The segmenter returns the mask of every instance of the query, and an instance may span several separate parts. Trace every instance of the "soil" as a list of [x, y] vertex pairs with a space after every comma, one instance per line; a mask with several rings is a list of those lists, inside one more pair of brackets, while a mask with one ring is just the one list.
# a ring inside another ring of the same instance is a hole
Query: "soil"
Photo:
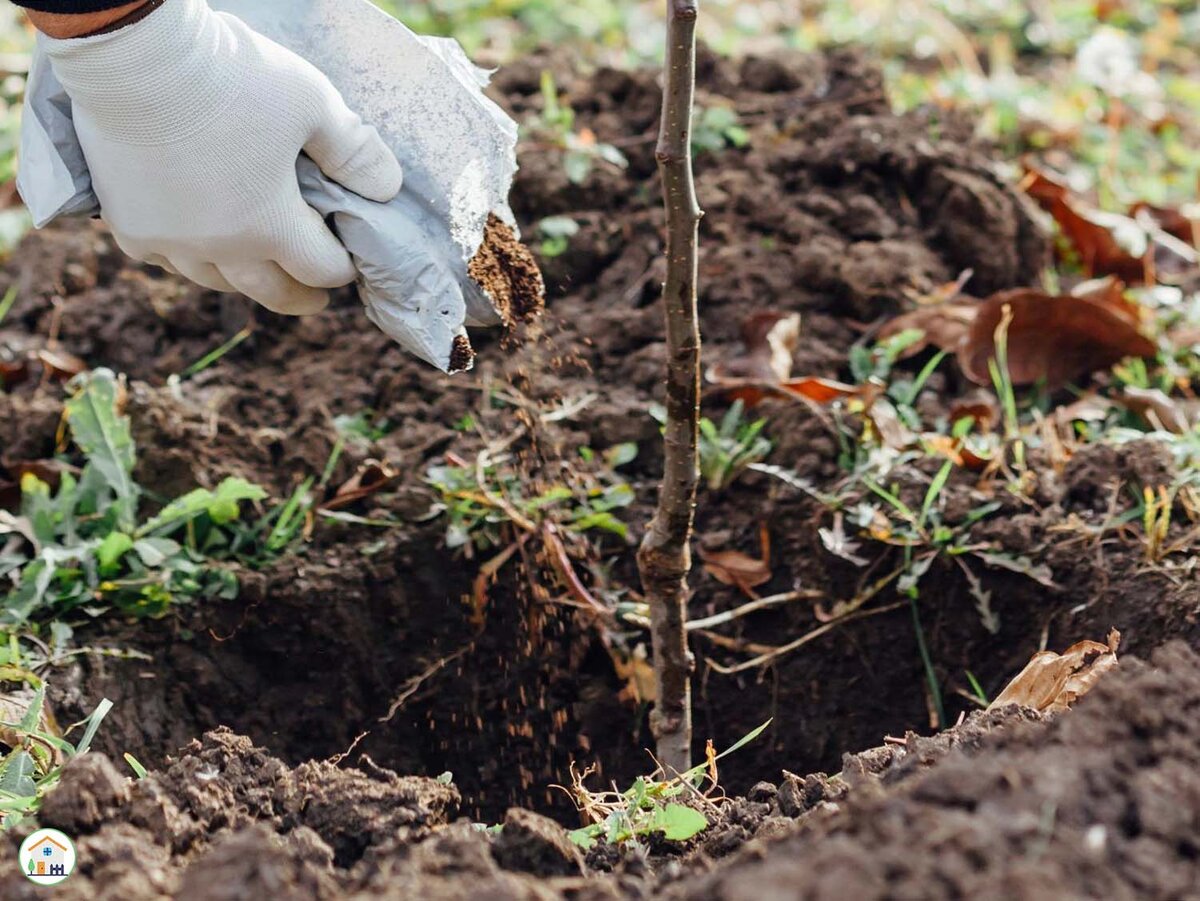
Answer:
[[[911, 733], [889, 744], [844, 758], [839, 775], [784, 776], [720, 805], [705, 836], [667, 856], [634, 852], [585, 859], [557, 823], [531, 811], [511, 809], [497, 835], [456, 817], [461, 799], [455, 786], [425, 778], [399, 776], [364, 759], [362, 769], [312, 761], [291, 769], [245, 738], [219, 729], [188, 745], [161, 770], [131, 784], [105, 756], [94, 753], [71, 762], [41, 812], [41, 823], [76, 836], [81, 869], [57, 891], [62, 899], [421, 898], [603, 899], [660, 897], [673, 899], [826, 898], [1041, 898], [1186, 899], [1200, 897], [1200, 658], [1180, 641], [1156, 651], [1150, 665], [1129, 658], [1073, 711], [1054, 720], [1014, 707], [972, 715], [964, 724], [928, 738]], [[0, 893], [14, 901], [41, 897], [14, 862], [26, 828], [6, 835], [10, 851], [0, 856]]]
[[[578, 581], [603, 598], [637, 584], [632, 548], [653, 504], [661, 439], [647, 408], [660, 399], [662, 223], [653, 148], [660, 95], [655, 73], [602, 70], [583, 77], [552, 55], [502, 69], [493, 91], [519, 119], [539, 109], [541, 71], [550, 68], [583, 127], [626, 153], [627, 170], [600, 163], [580, 185], [570, 182], [553, 147], [523, 147], [513, 206], [527, 236], [544, 216], [570, 215], [581, 227], [561, 256], [541, 259], [548, 307], [537, 334], [517, 344], [478, 332], [474, 373], [448, 378], [407, 357], [368, 325], [348, 291], [321, 315], [294, 321], [126, 261], [97, 224], [66, 223], [28, 237], [3, 270], [18, 299], [0, 329], [0, 345], [19, 358], [55, 339], [58, 348], [127, 375], [142, 486], [164, 499], [239, 474], [282, 496], [325, 466], [339, 437], [334, 417], [371, 411], [379, 437], [348, 441], [329, 482], [340, 486], [368, 459], [387, 460], [401, 476], [393, 489], [358, 502], [353, 513], [405, 523], [389, 530], [321, 521], [306, 546], [262, 571], [242, 571], [239, 598], [179, 608], [161, 621], [78, 623], [80, 643], [138, 651], [148, 660], [84, 655], [50, 679], [59, 719], [69, 723], [105, 695], [116, 703], [96, 743], [115, 762], [129, 751], [156, 773], [129, 785], [99, 753], [72, 764], [42, 818], [80, 836], [88, 865], [69, 891], [97, 898], [383, 897], [758, 897], [790, 884], [796, 897], [1095, 897], [1186, 898], [1197, 882], [1196, 724], [1199, 718], [1200, 589], [1186, 565], [1151, 565], [1136, 535], [1100, 530], [1124, 486], [1171, 484], [1176, 461], [1153, 440], [1035, 460], [1031, 501], [986, 490], [971, 473], [956, 472], [945, 494], [946, 520], [960, 523], [984, 500], [1003, 504], [971, 537], [1048, 570], [1041, 582], [1003, 567], [974, 567], [1000, 625], [986, 629], [961, 568], [936, 561], [920, 587], [921, 630], [952, 721], [970, 709], [968, 671], [992, 697], [1035, 651], [1121, 630], [1129, 659], [1073, 712], [1047, 724], [1027, 713], [975, 714], [956, 730], [935, 731], [911, 609], [887, 589], [870, 606], [893, 609], [845, 624], [764, 667], [726, 676], [715, 668], [746, 660], [737, 643], [777, 644], [820, 627], [823, 614], [896, 566], [898, 552], [863, 544], [876, 566], [867, 571], [828, 552], [819, 536], [833, 514], [808, 494], [756, 472], [700, 499], [697, 539], [707, 548], [757, 552], [761, 524], [770, 526], [772, 578], [762, 595], [800, 588], [822, 597], [766, 610], [695, 639], [696, 748], [728, 746], [770, 717], [770, 729], [722, 766], [722, 784], [735, 799], [693, 848], [591, 855], [583, 865], [548, 818], [575, 823], [563, 783], [573, 762], [598, 764], [597, 785], [647, 770], [645, 710], [615, 667], [649, 641], [632, 627], [609, 631], [584, 609], [541, 539], [523, 542], [494, 579], [477, 584], [480, 565], [497, 552], [448, 552], [426, 470], [503, 440], [535, 486], [595, 477], [579, 453], [637, 441], [640, 455], [620, 470], [635, 491], [629, 543], [564, 537]], [[972, 294], [1035, 284], [1049, 250], [1033, 215], [963, 119], [940, 109], [893, 115], [877, 68], [854, 51], [728, 61], [702, 54], [700, 105], [733, 105], [751, 143], [702, 153], [695, 164], [702, 203], [701, 311], [708, 360], [737, 355], [744, 319], [767, 309], [802, 315], [794, 374], [845, 378], [848, 349], [906, 302], [972, 269]], [[55, 453], [64, 389], [36, 376], [0, 393], [0, 491], [21, 465]], [[819, 410], [768, 400], [771, 462], [826, 490], [841, 478], [838, 442]], [[690, 615], [709, 616], [743, 604], [742, 593], [697, 570]], [[894, 469], [895, 490], [917, 506], [940, 462], [924, 459]], [[253, 334], [209, 368], [177, 383], [168, 379], [247, 326]], [[925, 393], [941, 406], [972, 397], [972, 385], [945, 369]], [[32, 890], [3, 870], [5, 898]], [[457, 819], [506, 824], [498, 838]], [[534, 277], [499, 253], [487, 265]], [[720, 416], [724, 400], [706, 397], [706, 415]], [[427, 779], [450, 770], [453, 788]], [[839, 778], [780, 775], [842, 771]]]
[[535, 258], [510, 227], [492, 213], [486, 225], [483, 245], [468, 266], [468, 273], [484, 290], [496, 306], [506, 327], [510, 329], [521, 323], [530, 323], [539, 317], [544, 307], [545, 287], [542, 275]]

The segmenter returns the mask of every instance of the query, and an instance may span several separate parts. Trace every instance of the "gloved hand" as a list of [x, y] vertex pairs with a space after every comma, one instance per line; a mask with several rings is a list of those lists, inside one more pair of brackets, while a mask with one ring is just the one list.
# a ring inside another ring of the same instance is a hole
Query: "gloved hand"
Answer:
[[356, 271], [348, 254], [320, 217], [301, 197], [295, 166], [302, 150], [332, 179], [361, 196], [384, 203], [402, 188], [401, 166], [376, 132], [350, 111], [327, 77], [302, 58], [251, 30], [236, 17], [213, 12], [204, 0], [168, 0], [144, 19], [115, 32], [71, 40], [40, 39], [57, 76], [72, 101], [76, 128], [104, 218], [122, 249], [134, 258], [168, 268], [212, 290], [241, 292], [277, 312], [299, 315], [321, 311], [328, 302], [327, 290], [353, 282]]

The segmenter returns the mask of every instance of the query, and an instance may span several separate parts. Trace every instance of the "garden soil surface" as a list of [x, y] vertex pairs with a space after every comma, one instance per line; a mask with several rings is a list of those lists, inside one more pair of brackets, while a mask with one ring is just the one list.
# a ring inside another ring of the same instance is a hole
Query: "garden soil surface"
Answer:
[[[660, 398], [662, 218], [653, 151], [660, 91], [654, 73], [603, 70], [584, 77], [550, 55], [498, 72], [494, 94], [521, 120], [539, 110], [541, 70], [551, 68], [583, 127], [627, 154], [628, 170], [598, 165], [580, 185], [567, 180], [560, 152], [533, 139], [523, 150], [513, 207], [532, 246], [545, 216], [569, 216], [581, 226], [561, 255], [540, 259], [548, 291], [545, 317], [504, 337], [475, 334], [475, 371], [449, 378], [404, 355], [369, 325], [350, 291], [317, 317], [290, 320], [126, 261], [99, 225], [72, 222], [29, 236], [3, 270], [18, 299], [0, 330], [1, 352], [18, 356], [53, 346], [126, 375], [142, 485], [163, 499], [240, 474], [282, 496], [326, 467], [339, 437], [334, 417], [372, 411], [377, 433], [347, 442], [328, 483], [330, 494], [372, 458], [399, 473], [388, 488], [348, 509], [391, 528], [317, 519], [305, 546], [261, 571], [241, 570], [238, 598], [179, 608], [159, 621], [77, 623], [76, 641], [137, 656], [83, 655], [50, 677], [58, 719], [71, 722], [105, 696], [115, 701], [93, 753], [71, 764], [41, 818], [79, 838], [82, 864], [62, 898], [456, 898], [763, 897], [1200, 898], [1200, 589], [1190, 566], [1149, 565], [1135, 536], [1100, 529], [1124, 487], [1168, 485], [1175, 477], [1173, 456], [1154, 441], [1085, 447], [1036, 467], [1027, 501], [956, 471], [945, 494], [945, 518], [960, 522], [985, 499], [1003, 506], [971, 534], [1031, 568], [975, 568], [999, 625], [986, 629], [964, 570], [936, 562], [921, 584], [920, 629], [952, 722], [974, 708], [967, 672], [993, 697], [1037, 650], [1122, 631], [1122, 665], [1073, 710], [1052, 720], [1014, 708], [970, 715], [959, 727], [938, 731], [910, 606], [885, 588], [866, 611], [765, 666], [724, 675], [756, 646], [799, 638], [897, 564], [898, 550], [862, 542], [871, 569], [830, 554], [818, 536], [833, 514], [809, 494], [759, 472], [699, 498], [700, 547], [760, 554], [759, 533], [768, 526], [772, 577], [760, 594], [800, 589], [815, 598], [759, 612], [694, 637], [697, 750], [727, 747], [770, 717], [764, 735], [721, 764], [727, 800], [709, 813], [714, 825], [684, 848], [661, 843], [580, 857], [554, 822], [579, 825], [567, 793], [571, 764], [599, 766], [594, 788], [650, 770], [645, 710], [636, 691], [642, 633], [581, 608], [575, 580], [599, 597], [629, 600], [637, 585], [632, 547], [652, 509], [661, 447], [649, 407]], [[733, 105], [751, 141], [700, 155], [696, 175], [704, 209], [700, 302], [709, 363], [737, 355], [742, 322], [759, 311], [797, 312], [803, 318], [794, 374], [845, 378], [848, 349], [906, 303], [971, 270], [972, 294], [1036, 284], [1049, 249], [1035, 216], [961, 116], [940, 109], [893, 115], [877, 68], [853, 51], [728, 61], [701, 57], [701, 105]], [[425, 471], [502, 441], [536, 491], [594, 476], [581, 451], [638, 442], [639, 456], [620, 470], [638, 499], [620, 513], [631, 541], [564, 536], [567, 565], [537, 537], [507, 533], [514, 553], [490, 580], [476, 577], [497, 551], [451, 552]], [[839, 443], [822, 410], [773, 400], [760, 406], [775, 446], [769, 461], [822, 490], [840, 481]], [[54, 454], [65, 392], [56, 380], [33, 378], [0, 394], [0, 489], [17, 464]], [[744, 604], [743, 593], [697, 569], [690, 615], [708, 617]], [[902, 497], [918, 505], [940, 461], [924, 459], [892, 472]], [[931, 416], [973, 390], [946, 366], [923, 395]], [[253, 333], [211, 367], [184, 379], [170, 378], [246, 327]], [[0, 897], [35, 897], [10, 854], [0, 854]], [[153, 771], [136, 783], [119, 773], [128, 751]], [[480, 832], [471, 822], [505, 823], [501, 834]], [[727, 403], [713, 394], [705, 413], [717, 418]]]

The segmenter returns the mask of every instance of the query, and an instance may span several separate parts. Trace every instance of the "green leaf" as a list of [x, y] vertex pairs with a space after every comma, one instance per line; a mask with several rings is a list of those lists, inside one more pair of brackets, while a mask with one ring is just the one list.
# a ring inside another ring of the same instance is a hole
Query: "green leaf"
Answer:
[[89, 748], [102, 721], [114, 705], [112, 701], [105, 697], [87, 718], [76, 725], [86, 725], [84, 735], [75, 748], [76, 755], [86, 753]]
[[755, 740], [768, 728], [773, 721], [772, 717], [744, 736], [734, 744], [718, 755], [715, 759], [720, 760], [734, 753]]
[[645, 831], [650, 832], [661, 832], [668, 841], [685, 841], [695, 836], [708, 827], [708, 821], [702, 813], [678, 803], [671, 803], [657, 809], [650, 819]]
[[17, 297], [19, 282], [18, 280], [14, 280], [3, 297], [0, 301], [0, 322], [1, 324], [14, 305]]
[[124, 759], [133, 771], [139, 780], [146, 778], [148, 771], [132, 754], [126, 752], [122, 755]]
[[111, 575], [115, 571], [120, 560], [134, 545], [134, 539], [122, 532], [113, 532], [104, 538], [96, 551], [96, 556], [100, 571], [103, 575]]
[[598, 840], [604, 833], [604, 828], [602, 824], [592, 824], [592, 825], [574, 830], [568, 833], [568, 837], [572, 843], [586, 851], [592, 849], [596, 844]]
[[167, 534], [206, 513], [217, 525], [225, 525], [238, 519], [240, 515], [240, 501], [256, 501], [266, 499], [267, 493], [263, 488], [239, 477], [229, 477], [222, 481], [215, 491], [196, 489], [170, 503], [138, 530], [138, 535]]
[[542, 219], [538, 224], [538, 229], [545, 238], [569, 238], [575, 236], [580, 230], [580, 226], [577, 221], [567, 216], [552, 216]]
[[89, 464], [101, 474], [116, 496], [117, 521], [124, 531], [133, 532], [139, 490], [131, 477], [136, 455], [128, 418], [119, 414], [117, 406], [118, 384], [115, 376], [108, 370], [100, 369], [85, 375], [78, 390], [66, 403], [67, 419], [75, 442], [87, 456]]
[[44, 684], [38, 687], [30, 704], [17, 727], [18, 732], [27, 734], [38, 730], [44, 705], [45, 689]]
[[27, 798], [37, 796], [37, 787], [33, 777], [36, 770], [36, 763], [33, 757], [25, 750], [19, 749], [10, 754], [5, 760], [0, 770], [0, 792], [4, 792], [14, 798]]
[[144, 565], [150, 568], [155, 568], [159, 567], [170, 558], [179, 553], [182, 549], [181, 545], [172, 539], [158, 537], [160, 538], [143, 538], [133, 544], [133, 548]]
[[563, 163], [565, 172], [569, 181], [573, 184], [580, 184], [587, 180], [593, 168], [593, 159], [590, 155], [577, 151], [570, 151], [565, 154]]

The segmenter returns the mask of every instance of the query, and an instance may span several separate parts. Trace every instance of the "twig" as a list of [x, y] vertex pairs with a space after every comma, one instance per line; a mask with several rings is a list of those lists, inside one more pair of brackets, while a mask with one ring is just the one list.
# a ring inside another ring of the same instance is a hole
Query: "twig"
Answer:
[[902, 601], [869, 610], [860, 610], [831, 621], [782, 646], [775, 648], [770, 652], [728, 667], [709, 659], [709, 667], [722, 674], [733, 674], [765, 665], [795, 650], [838, 627], [848, 622], [890, 612], [906, 605], [907, 601]]
[[736, 620], [757, 611], [802, 599], [812, 599], [824, 597], [822, 592], [815, 590], [795, 590], [758, 599], [729, 610], [711, 616], [689, 621], [685, 626], [688, 631], [707, 629]]
[[612, 620], [612, 611], [593, 597], [581, 580], [575, 570], [570, 557], [554, 525], [549, 522], [545, 522], [542, 531], [544, 544], [549, 554], [551, 564], [566, 585], [570, 593], [582, 607], [608, 623]]
[[475, 644], [472, 640], [451, 655], [438, 659], [421, 673], [413, 677], [406, 682], [404, 687], [389, 707], [387, 714], [378, 720], [382, 723], [389, 722], [426, 681], [434, 676], [449, 664], [465, 654]]
[[695, 89], [697, 0], [667, 0], [668, 22], [662, 118], [656, 156], [661, 175], [666, 213], [667, 275], [663, 294], [667, 341], [666, 403], [667, 419], [664, 434], [664, 472], [656, 511], [638, 553], [638, 566], [650, 612], [657, 701], [650, 718], [659, 758], [666, 767], [681, 771], [689, 770], [692, 723], [690, 677], [694, 662], [687, 645], [686, 621], [687, 577], [691, 567], [690, 546], [698, 479], [698, 433], [701, 369], [697, 301], [699, 208], [693, 178], [690, 143]]

